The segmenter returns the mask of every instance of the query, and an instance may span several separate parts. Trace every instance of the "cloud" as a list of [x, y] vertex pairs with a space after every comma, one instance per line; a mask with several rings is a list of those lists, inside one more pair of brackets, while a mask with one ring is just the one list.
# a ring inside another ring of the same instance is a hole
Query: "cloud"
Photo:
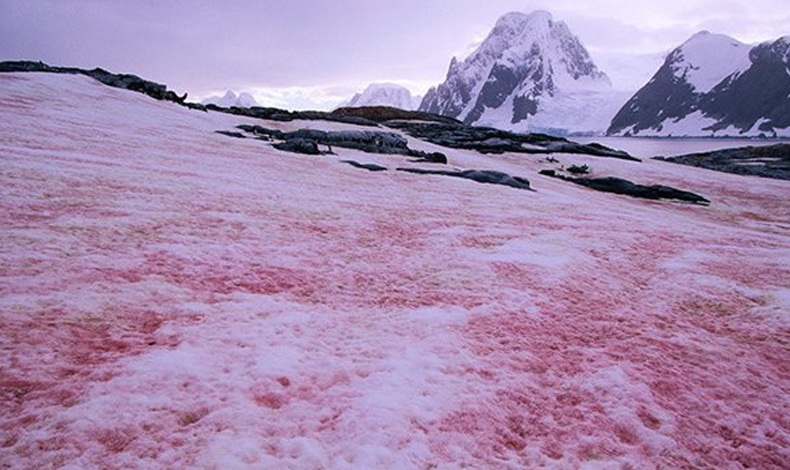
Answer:
[[270, 100], [295, 107], [310, 105], [326, 107], [332, 99], [348, 99], [337, 87], [353, 92], [374, 81], [409, 81], [425, 89], [444, 80], [451, 56], [465, 56], [484, 38], [499, 16], [509, 11], [551, 10], [556, 18], [566, 21], [616, 83], [630, 84], [652, 71], [649, 58], [675, 48], [700, 28], [720, 32], [747, 42], [763, 41], [790, 34], [790, 18], [783, 0], [689, 0], [680, 4], [669, 2], [637, 2], [622, 0], [588, 0], [581, 9], [576, 0], [488, 0], [435, 0], [428, 2], [413, 0], [336, 0], [329, 2], [306, 0], [237, 0], [230, 2], [202, 0], [0, 0], [0, 60], [27, 59], [85, 67], [101, 66], [114, 71], [135, 73], [197, 96], [206, 95], [217, 90], [265, 90]]

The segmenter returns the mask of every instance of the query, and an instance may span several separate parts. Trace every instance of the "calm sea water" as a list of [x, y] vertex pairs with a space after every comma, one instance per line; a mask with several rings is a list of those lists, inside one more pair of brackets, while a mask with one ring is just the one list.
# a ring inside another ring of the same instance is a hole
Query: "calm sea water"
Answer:
[[658, 156], [673, 156], [731, 148], [751, 146], [765, 146], [780, 143], [790, 143], [788, 140], [760, 140], [738, 139], [716, 139], [710, 138], [688, 139], [631, 138], [617, 137], [582, 137], [570, 139], [580, 143], [597, 142], [612, 148], [623, 150], [636, 157], [647, 158]]

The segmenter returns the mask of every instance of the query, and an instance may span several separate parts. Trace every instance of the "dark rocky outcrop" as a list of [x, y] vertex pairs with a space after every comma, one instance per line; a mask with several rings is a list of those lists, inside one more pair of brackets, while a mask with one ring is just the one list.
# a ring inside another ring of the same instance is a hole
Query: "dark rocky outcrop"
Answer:
[[790, 180], [790, 144], [778, 144], [769, 146], [757, 147], [746, 147], [720, 150], [716, 151], [670, 157], [655, 157], [660, 160], [735, 174], [770, 178], [786, 180]]
[[555, 137], [543, 134], [520, 134], [487, 127], [479, 127], [453, 123], [422, 122], [416, 121], [390, 121], [383, 123], [389, 127], [399, 129], [413, 137], [446, 147], [459, 149], [474, 150], [482, 153], [499, 154], [506, 152], [530, 154], [539, 154], [562, 153], [582, 154], [636, 161], [641, 161], [622, 151], [615, 150], [596, 143], [588, 144], [579, 144], [560, 137]]
[[290, 122], [295, 120], [318, 121], [326, 121], [370, 127], [379, 127], [379, 123], [360, 117], [336, 115], [328, 112], [314, 111], [289, 111], [277, 108], [263, 107], [257, 107], [243, 108], [237, 107], [225, 108], [212, 104], [204, 106], [208, 110], [267, 120], [283, 122]]
[[216, 133], [230, 137], [236, 138], [240, 138], [242, 139], [247, 137], [243, 134], [239, 132], [218, 130], [219, 131], [215, 131]]
[[431, 170], [415, 168], [396, 168], [400, 171], [417, 174], [439, 175], [469, 179], [481, 183], [504, 185], [518, 189], [531, 190], [530, 184], [528, 180], [522, 177], [512, 176], [502, 172], [486, 170], [470, 170], [458, 171], [436, 170]]
[[112, 87], [125, 89], [142, 93], [159, 100], [169, 101], [184, 105], [187, 95], [178, 96], [174, 91], [169, 91], [165, 85], [143, 79], [135, 75], [127, 74], [115, 74], [99, 68], [89, 70], [71, 67], [60, 67], [50, 66], [41, 62], [18, 61], [0, 62], [0, 72], [40, 72], [85, 75], [91, 77], [104, 84]]
[[382, 106], [369, 106], [367, 107], [349, 107], [339, 108], [331, 113], [334, 116], [349, 118], [359, 118], [379, 123], [385, 123], [389, 121], [401, 120], [435, 122], [455, 124], [460, 124], [460, 121], [450, 117], [425, 112], [415, 111], [409, 111], [397, 108]]
[[364, 169], [373, 172], [377, 172], [386, 171], [387, 168], [379, 165], [373, 164], [364, 164], [356, 161], [350, 160], [341, 160], [341, 162], [346, 163], [356, 168]]
[[554, 170], [542, 170], [539, 174], [559, 179], [599, 191], [630, 196], [632, 197], [656, 200], [665, 199], [670, 199], [706, 205], [711, 202], [707, 199], [694, 193], [662, 185], [651, 185], [649, 186], [637, 184], [624, 179], [613, 177], [589, 178], [577, 178], [569, 177], [559, 174]]
[[322, 120], [371, 127], [379, 127], [378, 123], [361, 117], [338, 115], [326, 112], [314, 111], [289, 111], [277, 108], [263, 107], [252, 107], [248, 108], [236, 107], [226, 108], [211, 104], [205, 105], [198, 103], [186, 102], [187, 94], [180, 96], [174, 92], [167, 89], [165, 85], [143, 79], [135, 75], [125, 74], [115, 74], [99, 68], [89, 70], [72, 67], [65, 67], [51, 66], [42, 62], [22, 61], [0, 62], [0, 72], [39, 72], [69, 74], [79, 74], [91, 77], [109, 86], [140, 92], [159, 100], [170, 101], [192, 109], [203, 111], [212, 111], [276, 121], [289, 122], [295, 120]]
[[448, 162], [446, 155], [440, 152], [433, 152], [429, 153], [425, 153], [419, 158], [411, 161], [414, 163], [428, 163], [447, 164]]
[[294, 138], [286, 141], [273, 144], [273, 148], [283, 151], [309, 155], [318, 155], [322, 154], [315, 140], [299, 138]]
[[[417, 157], [416, 161], [430, 163], [447, 163], [447, 159], [444, 154], [437, 152], [429, 153], [410, 149], [406, 138], [397, 133], [365, 130], [337, 131], [327, 131], [312, 129], [302, 129], [291, 132], [286, 132], [257, 125], [242, 124], [236, 127], [261, 140], [280, 140], [285, 142], [273, 145], [280, 150], [309, 154], [319, 154], [318, 145], [323, 145], [327, 147], [327, 152], [331, 152], [332, 146], [336, 147], [360, 150], [366, 152], [371, 153]], [[315, 152], [312, 145], [307, 145], [307, 141], [315, 144]]]

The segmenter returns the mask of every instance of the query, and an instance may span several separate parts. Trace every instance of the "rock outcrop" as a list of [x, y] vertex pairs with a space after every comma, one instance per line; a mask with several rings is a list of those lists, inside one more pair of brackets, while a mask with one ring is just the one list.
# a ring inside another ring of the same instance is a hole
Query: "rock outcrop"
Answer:
[[586, 177], [575, 178], [562, 175], [553, 170], [542, 170], [539, 174], [559, 179], [599, 191], [652, 200], [669, 199], [706, 205], [710, 203], [709, 200], [695, 193], [663, 185], [643, 185], [634, 183], [624, 179], [613, 177], [590, 178]]
[[786, 180], [790, 180], [790, 144], [777, 144], [777, 145], [757, 147], [744, 147], [670, 157], [655, 157], [660, 160], [735, 174]]
[[502, 185], [518, 189], [531, 190], [530, 183], [526, 178], [510, 175], [502, 172], [487, 170], [461, 170], [457, 171], [435, 170], [431, 170], [416, 168], [398, 168], [396, 170], [415, 174], [432, 175], [440, 175], [467, 179], [481, 183]]
[[42, 62], [12, 61], [8, 62], [0, 62], [0, 72], [41, 72], [85, 75], [93, 78], [108, 86], [125, 89], [142, 93], [158, 100], [172, 101], [183, 105], [187, 97], [186, 93], [181, 96], [167, 89], [165, 85], [143, 79], [135, 75], [127, 74], [115, 74], [99, 68], [89, 70], [70, 67], [56, 67], [47, 65]]

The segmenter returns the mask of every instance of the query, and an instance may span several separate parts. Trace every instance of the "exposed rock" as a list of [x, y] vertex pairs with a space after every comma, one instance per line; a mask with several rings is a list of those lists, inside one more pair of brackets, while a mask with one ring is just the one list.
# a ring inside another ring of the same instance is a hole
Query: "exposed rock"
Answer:
[[571, 165], [565, 170], [569, 173], [576, 175], [582, 175], [590, 173], [590, 169], [589, 169], [588, 165], [584, 164], [585, 165]]
[[230, 137], [239, 138], [245, 138], [247, 137], [243, 134], [239, 132], [229, 131], [219, 130], [214, 132], [216, 132], [216, 133]]
[[332, 115], [339, 117], [354, 118], [359, 118], [379, 123], [384, 123], [388, 121], [401, 120], [411, 120], [431, 122], [438, 122], [454, 124], [460, 124], [460, 121], [453, 118], [425, 112], [404, 110], [397, 108], [382, 106], [368, 106], [366, 107], [347, 107], [339, 108], [332, 112]]
[[649, 186], [637, 184], [624, 179], [613, 177], [591, 178], [576, 178], [564, 176], [559, 174], [554, 170], [542, 170], [539, 174], [559, 179], [590, 188], [599, 191], [631, 196], [632, 197], [656, 200], [665, 199], [671, 199], [707, 205], [711, 202], [703, 197], [694, 193], [662, 185], [651, 185]]
[[[302, 129], [292, 132], [285, 132], [256, 125], [243, 124], [236, 127], [262, 140], [282, 140], [287, 143], [295, 140], [313, 142], [317, 145], [325, 145], [331, 150], [332, 146], [359, 150], [371, 153], [409, 156], [418, 157], [416, 161], [430, 163], [448, 163], [445, 155], [439, 152], [430, 153], [409, 149], [407, 139], [398, 133], [361, 130], [345, 131], [327, 131], [312, 129]], [[279, 150], [294, 151], [300, 153], [310, 153], [302, 142], [295, 145], [275, 145]]]
[[40, 62], [18, 61], [0, 62], [0, 72], [39, 72], [73, 74], [79, 74], [89, 76], [106, 85], [143, 93], [158, 100], [171, 101], [183, 105], [188, 95], [179, 96], [175, 92], [167, 90], [165, 85], [145, 80], [135, 75], [127, 74], [115, 74], [99, 68], [88, 70], [70, 67], [54, 67]]
[[356, 168], [365, 169], [369, 171], [374, 172], [386, 171], [388, 169], [385, 167], [374, 164], [366, 164], [360, 163], [356, 161], [350, 160], [341, 160], [341, 162], [346, 163]]
[[[429, 153], [424, 153], [418, 158], [411, 161], [414, 163], [428, 163], [447, 164], [448, 162], [446, 155], [440, 152], [433, 152]], [[415, 155], [420, 152], [415, 151]]]
[[747, 147], [721, 150], [704, 153], [693, 154], [671, 157], [656, 157], [656, 159], [729, 173], [786, 180], [790, 180], [790, 144], [778, 144], [773, 146], [755, 147]]
[[521, 134], [485, 127], [469, 126], [457, 123], [448, 123], [405, 121], [387, 121], [386, 126], [402, 130], [413, 137], [446, 147], [460, 149], [474, 150], [483, 153], [500, 154], [506, 152], [532, 154], [567, 153], [606, 157], [634, 161], [641, 161], [624, 152], [612, 149], [596, 143], [588, 144], [579, 144], [560, 137], [555, 137], [543, 134]]
[[321, 153], [315, 140], [296, 138], [275, 144], [272, 146], [278, 150], [309, 155], [320, 155]]
[[251, 134], [257, 137], [262, 137], [278, 139], [282, 139], [284, 133], [279, 130], [266, 128], [258, 125], [253, 125], [243, 124], [235, 127]]
[[512, 176], [502, 172], [486, 170], [469, 170], [459, 171], [437, 170], [431, 170], [415, 168], [397, 168], [397, 170], [410, 173], [419, 174], [439, 175], [469, 179], [480, 183], [495, 184], [507, 186], [519, 189], [531, 190], [530, 184], [528, 180], [522, 177]]

